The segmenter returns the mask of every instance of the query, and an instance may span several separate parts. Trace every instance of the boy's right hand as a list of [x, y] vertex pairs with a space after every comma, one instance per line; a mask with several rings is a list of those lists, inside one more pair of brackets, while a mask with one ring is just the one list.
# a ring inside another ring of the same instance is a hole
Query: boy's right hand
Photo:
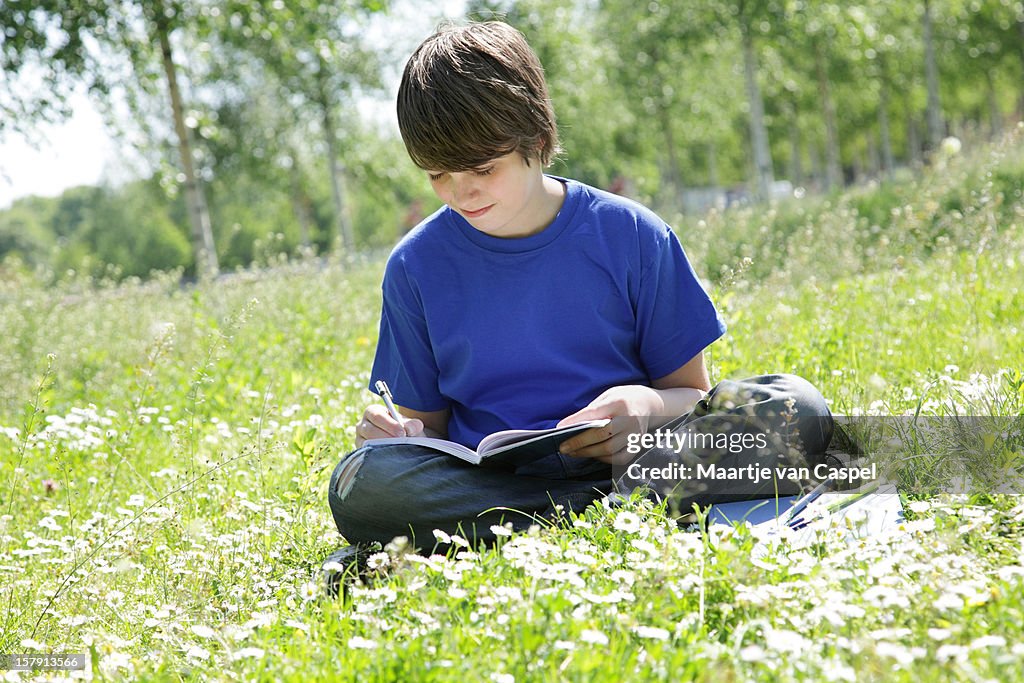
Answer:
[[414, 418], [407, 418], [400, 422], [396, 421], [384, 405], [372, 404], [364, 411], [362, 418], [356, 425], [356, 446], [360, 448], [367, 439], [390, 438], [409, 436], [424, 436], [424, 425], [421, 420]]

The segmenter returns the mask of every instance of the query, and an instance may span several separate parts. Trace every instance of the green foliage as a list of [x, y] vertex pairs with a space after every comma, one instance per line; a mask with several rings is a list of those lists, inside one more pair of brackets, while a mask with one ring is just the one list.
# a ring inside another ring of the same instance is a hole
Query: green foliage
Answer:
[[[216, 245], [227, 266], [236, 268], [307, 250], [327, 254], [351, 228], [355, 250], [387, 246], [419, 215], [437, 205], [395, 137], [365, 100], [383, 97], [383, 73], [396, 73], [407, 55], [372, 47], [369, 36], [394, 29], [408, 11], [426, 11], [415, 3], [222, 0], [206, 3], [93, 0], [78, 2], [8, 2], [0, 6], [0, 67], [13, 78], [26, 69], [41, 69], [48, 92], [39, 98], [16, 86], [0, 94], [0, 127], [17, 124], [19, 129], [61, 112], [61, 102], [77, 78], [101, 96], [101, 106], [156, 167], [155, 180], [165, 193], [153, 226], [155, 255], [138, 257], [141, 247], [121, 238], [150, 228], [116, 229], [102, 238], [84, 214], [105, 201], [103, 222], [118, 225], [147, 222], [132, 212], [148, 203], [114, 190], [97, 195], [84, 188], [64, 194], [53, 218], [50, 203], [26, 204], [0, 228], [0, 250], [30, 267], [144, 274], [155, 267], [193, 269], [194, 258], [180, 254], [180, 242], [164, 217], [192, 242], [193, 233], [181, 194], [180, 153], [166, 105], [165, 65], [152, 32], [157, 24], [169, 32], [175, 67], [186, 94], [183, 113], [201, 186], [207, 191]], [[921, 3], [699, 0], [650, 2], [503, 0], [467, 3], [474, 18], [502, 17], [523, 31], [544, 63], [564, 150], [551, 171], [628, 194], [673, 215], [682, 209], [697, 215], [728, 189], [739, 198], [753, 194], [752, 103], [744, 81], [744, 36], [753, 48], [774, 172], [813, 193], [829, 185], [901, 177], [942, 156], [925, 157], [925, 98]], [[1024, 101], [1024, 19], [1018, 3], [1001, 0], [931, 0], [945, 125], [969, 149], [1008, 129]], [[752, 245], [785, 239], [815, 213], [781, 210], [775, 235], [755, 238]], [[884, 231], [891, 201], [878, 195], [849, 208]], [[133, 121], [116, 120], [112, 101], [102, 96], [113, 83], [122, 91]], [[711, 249], [715, 273], [736, 255]], [[937, 201], [946, 208], [968, 205], [953, 194]], [[902, 191], [898, 185], [886, 191], [894, 202]], [[337, 199], [330, 180], [336, 174], [340, 190]]]
[[16, 256], [30, 266], [46, 263], [49, 252], [55, 241], [55, 237], [47, 228], [40, 218], [39, 212], [26, 206], [26, 202], [20, 202], [7, 211], [0, 213], [0, 259]]

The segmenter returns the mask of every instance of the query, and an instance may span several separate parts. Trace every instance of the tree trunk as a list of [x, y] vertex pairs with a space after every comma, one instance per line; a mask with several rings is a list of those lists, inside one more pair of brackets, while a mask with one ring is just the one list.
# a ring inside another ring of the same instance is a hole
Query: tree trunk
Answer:
[[673, 209], [681, 208], [682, 191], [681, 172], [672, 126], [672, 121], [667, 108], [659, 104], [658, 108], [659, 118], [666, 145], [666, 157], [668, 165], [668, 183], [670, 195], [668, 204]]
[[879, 156], [879, 152], [874, 132], [869, 129], [865, 132], [866, 138], [866, 168], [868, 176], [873, 179], [878, 179], [881, 175], [881, 165]]
[[824, 175], [821, 158], [820, 150], [817, 144], [811, 144], [808, 149], [809, 159], [812, 177], [816, 185], [816, 190], [821, 191], [821, 180]]
[[219, 267], [208, 209], [200, 183], [195, 171], [188, 129], [185, 125], [180, 91], [176, 77], [176, 68], [169, 41], [170, 27], [161, 2], [157, 2], [154, 12], [154, 27], [161, 51], [163, 66], [167, 80], [178, 147], [185, 178], [185, 198], [190, 222], [197, 277], [202, 281], [218, 275]]
[[990, 137], [995, 140], [1002, 132], [1003, 124], [1002, 113], [999, 106], [995, 84], [990, 70], [985, 70], [986, 92], [989, 111]]
[[926, 83], [927, 91], [927, 117], [928, 139], [930, 151], [934, 152], [939, 146], [943, 137], [943, 123], [941, 106], [939, 94], [939, 79], [934, 47], [933, 28], [931, 9], [931, 0], [924, 0], [923, 5], [924, 9], [922, 17]]
[[803, 184], [803, 174], [800, 132], [796, 112], [796, 107], [793, 105], [788, 105], [790, 119], [788, 128], [789, 132], [790, 148], [790, 154], [788, 176], [795, 187]]
[[[1019, 17], [1017, 24], [1018, 31], [1020, 38], [1017, 44], [1018, 51], [1020, 56], [1022, 69], [1024, 66], [1024, 17]], [[1018, 100], [1019, 119], [1024, 119], [1024, 88], [1022, 88]]]
[[887, 180], [893, 180], [894, 162], [891, 138], [889, 116], [889, 85], [884, 71], [880, 76], [880, 95], [878, 113], [878, 121], [881, 147], [882, 169], [884, 176]]
[[708, 167], [708, 171], [709, 185], [714, 188], [719, 187], [720, 182], [717, 157], [717, 144], [712, 140], [707, 143]]
[[822, 105], [822, 110], [825, 133], [826, 159], [826, 189], [841, 187], [843, 181], [840, 163], [840, 155], [837, 120], [835, 108], [832, 98], [824, 49], [820, 40], [816, 39], [814, 43], [814, 53], [819, 95]]
[[293, 209], [300, 228], [300, 242], [303, 248], [307, 249], [311, 248], [311, 227], [312, 221], [310, 215], [309, 198], [303, 187], [302, 176], [297, 163], [298, 156], [293, 152], [292, 157], [293, 161], [290, 172], [291, 182], [291, 194]]
[[916, 167], [920, 166], [922, 162], [921, 153], [921, 146], [917, 122], [912, 113], [908, 114], [907, 133], [908, 160], [912, 166]]
[[752, 37], [748, 26], [741, 25], [741, 32], [743, 47], [745, 84], [750, 110], [749, 122], [758, 196], [763, 200], [769, 200], [774, 179], [773, 167], [764, 115], [764, 107], [762, 95], [757, 80], [757, 61]]
[[325, 139], [329, 164], [329, 174], [338, 229], [342, 247], [348, 253], [353, 253], [355, 248], [353, 231], [347, 212], [345, 199], [344, 170], [338, 159], [338, 153], [332, 107], [327, 92], [325, 73], [326, 65], [321, 57], [318, 74], [319, 100], [321, 111], [323, 132]]

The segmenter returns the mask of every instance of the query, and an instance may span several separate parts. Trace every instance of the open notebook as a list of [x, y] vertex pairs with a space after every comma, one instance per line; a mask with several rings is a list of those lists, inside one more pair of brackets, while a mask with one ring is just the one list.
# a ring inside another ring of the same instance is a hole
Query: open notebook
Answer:
[[578, 433], [588, 429], [604, 427], [611, 421], [607, 419], [601, 419], [578, 423], [557, 428], [537, 430], [506, 430], [490, 434], [482, 439], [475, 450], [458, 443], [441, 439], [426, 437], [407, 437], [372, 439], [365, 442], [366, 446], [404, 444], [423, 446], [452, 455], [472, 464], [484, 465], [513, 463], [522, 464], [556, 453], [561, 443]]

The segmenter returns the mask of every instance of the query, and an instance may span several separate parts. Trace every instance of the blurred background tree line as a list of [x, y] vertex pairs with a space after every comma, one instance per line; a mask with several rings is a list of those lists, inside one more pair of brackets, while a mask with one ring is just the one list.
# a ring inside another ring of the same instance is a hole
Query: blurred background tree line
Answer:
[[[387, 246], [438, 205], [423, 174], [408, 161], [393, 122], [392, 89], [411, 45], [397, 48], [388, 33], [427, 7], [407, 0], [6, 0], [0, 4], [0, 135], [17, 135], [66, 116], [71, 91], [85, 86], [121, 140], [142, 155], [153, 172], [124, 184], [69, 189], [57, 198], [24, 197], [0, 213], [0, 269], [35, 269], [56, 278], [67, 271], [121, 277], [175, 268], [194, 278], [298, 254], [348, 253]], [[565, 151], [551, 171], [633, 196], [670, 215], [785, 195], [836, 192], [848, 185], [872, 180], [884, 183], [925, 163], [949, 135], [969, 143], [996, 136], [1024, 113], [1024, 0], [939, 0], [836, 2], [809, 0], [574, 0], [468, 0], [464, 15], [474, 19], [503, 18], [524, 32], [545, 65]], [[26, 90], [26, 76], [41, 84]]]

